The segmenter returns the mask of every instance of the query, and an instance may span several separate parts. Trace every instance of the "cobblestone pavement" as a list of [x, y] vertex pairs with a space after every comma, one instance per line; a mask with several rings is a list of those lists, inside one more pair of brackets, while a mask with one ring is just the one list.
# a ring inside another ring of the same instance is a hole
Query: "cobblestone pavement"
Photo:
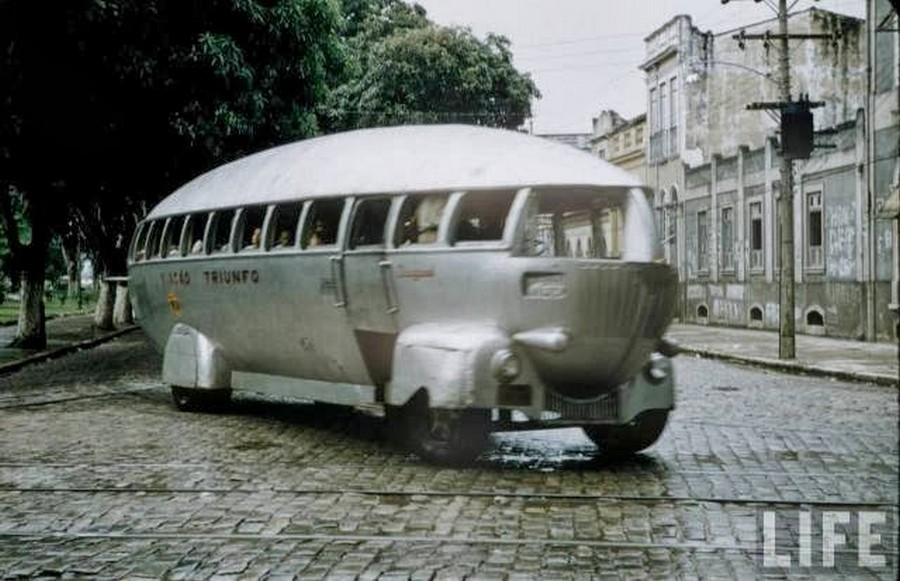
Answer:
[[[896, 389], [774, 373], [690, 357], [677, 359], [679, 404], [661, 441], [646, 453], [627, 461], [607, 462], [578, 430], [560, 430], [495, 435], [490, 451], [466, 468], [433, 467], [384, 444], [382, 419], [359, 413], [341, 413], [309, 404], [240, 397], [226, 414], [177, 413], [159, 379], [159, 358], [137, 332], [103, 345], [0, 378], [0, 578], [221, 579], [590, 579], [799, 577], [895, 578], [897, 569], [898, 406]], [[835, 567], [823, 564], [823, 523], [831, 512], [849, 520], [835, 546]], [[871, 556], [886, 563], [859, 566], [861, 514], [874, 515]], [[765, 567], [765, 539], [776, 538], [773, 556], [791, 557], [791, 567]], [[803, 515], [810, 518], [809, 568], [800, 550]], [[770, 517], [775, 535], [763, 533]]]

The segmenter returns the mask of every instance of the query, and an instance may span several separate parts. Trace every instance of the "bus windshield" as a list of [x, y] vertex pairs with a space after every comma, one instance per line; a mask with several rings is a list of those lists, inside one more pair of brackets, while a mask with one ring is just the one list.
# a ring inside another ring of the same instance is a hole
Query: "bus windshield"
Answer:
[[649, 206], [640, 190], [623, 188], [599, 190], [583, 188], [564, 189], [541, 188], [531, 191], [526, 208], [519, 247], [520, 255], [536, 257], [638, 260], [651, 260], [657, 257], [655, 231]]

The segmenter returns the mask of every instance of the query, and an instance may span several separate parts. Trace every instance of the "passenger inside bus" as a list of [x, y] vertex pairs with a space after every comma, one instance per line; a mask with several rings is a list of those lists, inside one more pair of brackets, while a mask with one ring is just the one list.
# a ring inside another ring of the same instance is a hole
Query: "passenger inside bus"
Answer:
[[244, 246], [243, 250], [254, 250], [259, 249], [260, 245], [261, 235], [261, 228], [257, 227], [252, 231], [251, 238], [249, 244]]
[[310, 247], [314, 247], [329, 244], [329, 238], [325, 224], [321, 221], [316, 221], [310, 234], [307, 246]]
[[496, 192], [468, 192], [463, 199], [455, 239], [460, 242], [471, 241], [493, 241], [502, 239], [506, 218], [515, 194], [515, 191], [498, 191]]
[[279, 235], [278, 240], [274, 247], [280, 249], [289, 247], [291, 245], [290, 234], [287, 230], [282, 230]]
[[302, 239], [304, 248], [318, 246], [333, 245], [337, 243], [337, 236], [344, 203], [342, 199], [316, 200], [311, 206], [304, 227], [304, 233]]
[[443, 194], [410, 197], [404, 205], [401, 215], [401, 227], [400, 246], [412, 244], [430, 244], [436, 241], [442, 214], [447, 201], [447, 195]]
[[274, 250], [285, 250], [294, 247], [295, 243], [295, 235], [297, 228], [297, 223], [303, 207], [303, 202], [296, 202], [277, 205], [273, 210], [269, 228], [267, 231], [268, 240], [266, 246]]

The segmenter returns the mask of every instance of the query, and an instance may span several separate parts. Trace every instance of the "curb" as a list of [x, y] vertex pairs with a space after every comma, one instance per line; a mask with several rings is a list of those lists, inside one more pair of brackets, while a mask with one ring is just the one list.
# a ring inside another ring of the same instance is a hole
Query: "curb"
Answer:
[[131, 325], [92, 339], [85, 340], [51, 350], [42, 352], [0, 365], [0, 375], [17, 371], [29, 365], [44, 362], [74, 352], [95, 347], [101, 344], [138, 329], [138, 325]]
[[692, 354], [707, 358], [716, 359], [750, 365], [771, 368], [784, 372], [834, 378], [842, 380], [871, 383], [895, 388], [900, 387], [898, 378], [887, 375], [877, 373], [844, 371], [835, 369], [825, 369], [816, 367], [800, 362], [775, 359], [743, 356], [719, 351], [689, 347], [681, 344], [680, 349], [683, 354]]

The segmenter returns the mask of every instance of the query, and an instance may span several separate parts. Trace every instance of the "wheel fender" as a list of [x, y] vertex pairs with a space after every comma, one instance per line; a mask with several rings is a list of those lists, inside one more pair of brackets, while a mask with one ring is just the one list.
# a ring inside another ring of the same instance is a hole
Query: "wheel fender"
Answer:
[[409, 327], [400, 333], [395, 347], [392, 364], [392, 378], [386, 389], [386, 403], [393, 405], [403, 405], [422, 388], [426, 389], [431, 407], [452, 408], [466, 408], [477, 404], [479, 387], [496, 384], [490, 373], [490, 359], [497, 350], [510, 347], [512, 343], [506, 332], [496, 326], [455, 324], [422, 324]]
[[202, 333], [185, 324], [178, 323], [173, 328], [169, 335], [164, 352], [162, 377], [164, 382], [174, 386], [184, 387], [218, 389], [230, 388], [230, 368], [220, 348]]

